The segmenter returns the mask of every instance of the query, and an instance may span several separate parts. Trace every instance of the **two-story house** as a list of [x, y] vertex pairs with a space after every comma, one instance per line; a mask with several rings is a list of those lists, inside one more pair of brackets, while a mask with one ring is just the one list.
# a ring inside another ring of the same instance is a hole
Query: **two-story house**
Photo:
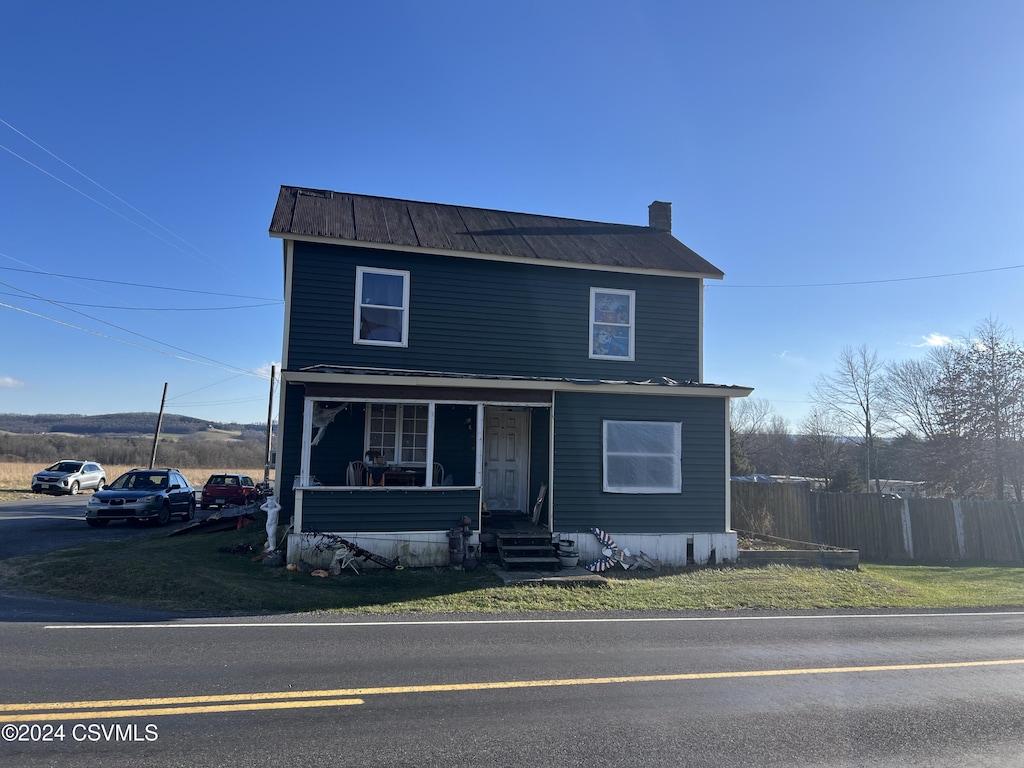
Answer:
[[621, 225], [285, 186], [281, 188], [269, 233], [283, 241], [285, 309], [277, 472], [282, 521], [291, 521], [289, 560], [296, 560], [310, 531], [336, 533], [378, 554], [415, 566], [448, 563], [448, 532], [465, 517], [478, 533], [493, 515], [523, 514], [554, 535], [573, 534], [585, 559], [601, 555], [592, 526], [611, 534], [618, 545], [674, 565], [735, 559], [736, 544], [729, 513], [729, 398], [749, 395], [750, 388], [705, 383], [702, 379], [703, 280], [723, 278], [722, 272], [672, 236], [670, 203], [653, 202], [648, 226]]

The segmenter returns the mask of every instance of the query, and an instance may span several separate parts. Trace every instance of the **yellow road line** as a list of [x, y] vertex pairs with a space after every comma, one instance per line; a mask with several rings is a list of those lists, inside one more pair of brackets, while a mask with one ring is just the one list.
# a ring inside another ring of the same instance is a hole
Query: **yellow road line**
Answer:
[[[1024, 665], [1024, 659], [889, 665], [710, 672], [623, 676], [458, 683], [298, 691], [264, 692], [199, 696], [7, 704], [0, 705], [0, 722], [18, 719], [67, 719], [88, 717], [117, 717], [223, 711], [294, 708], [364, 703], [359, 697], [392, 694], [477, 691], [566, 686], [756, 678], [808, 675], [894, 672]], [[5, 713], [42, 712], [48, 714], [36, 715], [9, 715]]]
[[364, 704], [363, 700], [356, 698], [349, 699], [333, 699], [294, 701], [251, 702], [251, 703], [198, 706], [184, 706], [122, 709], [118, 710], [44, 712], [40, 713], [12, 715], [0, 714], [0, 722], [20, 722], [70, 720], [90, 720], [102, 718], [131, 718], [170, 715], [286, 709], [333, 707]]

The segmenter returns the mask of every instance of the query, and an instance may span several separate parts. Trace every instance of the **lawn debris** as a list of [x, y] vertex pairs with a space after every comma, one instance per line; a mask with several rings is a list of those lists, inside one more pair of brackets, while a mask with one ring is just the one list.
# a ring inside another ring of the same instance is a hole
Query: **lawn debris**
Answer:
[[214, 512], [205, 520], [193, 522], [168, 534], [168, 536], [175, 536], [198, 532], [209, 533], [227, 530], [240, 530], [256, 521], [255, 506], [250, 505], [241, 507], [232, 507]]
[[285, 565], [285, 559], [283, 554], [279, 552], [273, 551], [269, 552], [265, 551], [253, 558], [252, 557], [253, 562], [258, 562], [263, 565], [269, 567], [281, 567]]
[[[354, 558], [358, 558], [364, 561], [371, 561], [388, 568], [395, 570], [404, 570], [399, 558], [389, 559], [360, 547], [354, 543], [334, 534], [324, 533], [314, 533], [319, 538], [314, 546], [315, 550], [322, 553], [331, 550], [337, 550], [342, 548], [350, 552]], [[356, 570], [350, 562], [346, 562], [339, 570], [350, 565]]]
[[226, 546], [218, 548], [218, 552], [229, 554], [249, 554], [256, 551], [256, 549], [252, 544], [241, 542], [229, 547]]

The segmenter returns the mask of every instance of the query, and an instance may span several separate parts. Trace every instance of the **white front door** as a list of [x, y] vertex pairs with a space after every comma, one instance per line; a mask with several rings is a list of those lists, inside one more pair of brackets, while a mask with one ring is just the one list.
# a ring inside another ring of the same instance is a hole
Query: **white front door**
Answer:
[[483, 492], [484, 500], [489, 510], [507, 510], [526, 511], [528, 472], [529, 411], [523, 410], [493, 408], [484, 408], [485, 430], [484, 443]]

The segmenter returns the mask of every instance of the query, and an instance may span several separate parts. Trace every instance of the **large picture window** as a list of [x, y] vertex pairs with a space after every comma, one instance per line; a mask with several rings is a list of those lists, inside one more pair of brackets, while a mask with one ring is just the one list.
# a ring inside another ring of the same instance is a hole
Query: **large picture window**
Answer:
[[590, 359], [634, 360], [634, 336], [635, 292], [623, 290], [591, 288], [590, 303]]
[[366, 450], [379, 454], [388, 465], [426, 465], [429, 416], [427, 405], [391, 404], [372, 404], [368, 410], [367, 439]]
[[643, 494], [648, 493], [680, 493], [682, 489], [681, 464], [681, 422], [623, 421], [605, 420], [603, 424], [603, 491], [613, 493]]
[[367, 267], [357, 267], [354, 339], [355, 343], [391, 346], [408, 346], [409, 272]]

